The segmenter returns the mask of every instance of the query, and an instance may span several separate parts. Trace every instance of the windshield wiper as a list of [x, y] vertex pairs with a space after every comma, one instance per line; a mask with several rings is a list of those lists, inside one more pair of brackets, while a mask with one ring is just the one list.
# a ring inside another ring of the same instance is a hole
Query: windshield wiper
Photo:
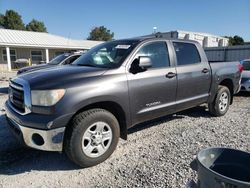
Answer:
[[94, 67], [98, 67], [92, 64], [75, 64], [78, 66], [83, 66]]
[[78, 66], [86, 66], [90, 67], [103, 68], [108, 68], [109, 69], [111, 67], [103, 66], [99, 66], [91, 64], [75, 64]]

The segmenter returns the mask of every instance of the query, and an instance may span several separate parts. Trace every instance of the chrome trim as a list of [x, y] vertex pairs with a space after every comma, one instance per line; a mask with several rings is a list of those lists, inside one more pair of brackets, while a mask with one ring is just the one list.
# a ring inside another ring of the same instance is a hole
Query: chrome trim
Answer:
[[23, 87], [18, 86], [12, 83], [12, 81], [10, 81], [9, 84], [10, 86], [18, 90], [19, 90], [23, 91]]
[[25, 113], [22, 113], [15, 108], [10, 101], [9, 99], [8, 101], [7, 101], [9, 106], [10, 106], [12, 110], [21, 115], [25, 115]]
[[[21, 125], [13, 119], [12, 119], [8, 117], [8, 118], [15, 127], [21, 131], [24, 142], [27, 146], [40, 150], [49, 151], [62, 151], [63, 149], [63, 140], [65, 129], [65, 127], [49, 130], [42, 130], [31, 128], [25, 127]], [[43, 138], [44, 142], [44, 144], [40, 146], [34, 143], [32, 139], [33, 134], [38, 134]], [[57, 138], [58, 136], [59, 138], [59, 139]]]
[[147, 112], [148, 112], [159, 109], [168, 107], [180, 104], [191, 101], [204, 98], [209, 96], [209, 94], [204, 94], [200, 95], [189, 98], [176, 101], [164, 104], [162, 104], [158, 105], [145, 108], [139, 111], [137, 114], [141, 114]]
[[[11, 79], [9, 83], [10, 86], [14, 88], [19, 90], [23, 90], [24, 94], [24, 98], [25, 112], [23, 113], [15, 109], [15, 107], [9, 103], [9, 104], [14, 111], [22, 115], [25, 115], [31, 113], [31, 92], [30, 87], [28, 82], [20, 78], [16, 77], [16, 78]], [[15, 83], [19, 85], [22, 85], [22, 87], [20, 87], [16, 85], [15, 84]]]

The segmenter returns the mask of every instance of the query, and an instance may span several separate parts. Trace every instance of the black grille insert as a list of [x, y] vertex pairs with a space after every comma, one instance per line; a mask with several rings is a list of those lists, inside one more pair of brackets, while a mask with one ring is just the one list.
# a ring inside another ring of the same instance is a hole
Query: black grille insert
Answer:
[[24, 97], [24, 93], [23, 86], [12, 81], [11, 80], [9, 87], [9, 100], [14, 108], [18, 111], [22, 113], [26, 112], [25, 111]]

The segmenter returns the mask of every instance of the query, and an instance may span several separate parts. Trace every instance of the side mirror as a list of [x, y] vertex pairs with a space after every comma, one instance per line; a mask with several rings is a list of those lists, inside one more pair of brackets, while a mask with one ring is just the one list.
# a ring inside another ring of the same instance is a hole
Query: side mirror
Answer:
[[152, 62], [150, 57], [144, 56], [140, 56], [139, 59], [139, 67], [145, 70], [146, 69], [150, 68], [151, 66], [152, 68]]
[[148, 68], [152, 67], [152, 62], [150, 57], [144, 56], [139, 56], [138, 58], [134, 59], [134, 60], [131, 65], [130, 70], [131, 73], [134, 74], [135, 74], [146, 71]]

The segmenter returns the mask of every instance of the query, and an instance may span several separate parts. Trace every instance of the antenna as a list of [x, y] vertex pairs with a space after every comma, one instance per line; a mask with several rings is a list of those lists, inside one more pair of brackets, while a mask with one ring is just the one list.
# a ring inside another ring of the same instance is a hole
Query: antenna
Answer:
[[153, 26], [153, 34], [156, 34], [157, 29], [156, 25], [154, 28]]

